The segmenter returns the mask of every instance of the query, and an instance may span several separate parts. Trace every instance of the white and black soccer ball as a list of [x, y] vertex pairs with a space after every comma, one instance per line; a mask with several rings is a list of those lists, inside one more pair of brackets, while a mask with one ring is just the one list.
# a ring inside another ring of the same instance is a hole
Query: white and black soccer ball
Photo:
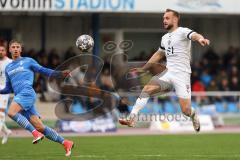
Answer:
[[94, 41], [92, 37], [88, 35], [82, 35], [78, 37], [76, 41], [76, 45], [78, 49], [82, 52], [91, 52], [94, 46]]

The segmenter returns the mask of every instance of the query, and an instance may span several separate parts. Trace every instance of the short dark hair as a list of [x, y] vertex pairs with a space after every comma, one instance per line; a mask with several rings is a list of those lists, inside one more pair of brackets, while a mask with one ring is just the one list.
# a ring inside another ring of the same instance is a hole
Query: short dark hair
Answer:
[[3, 47], [7, 52], [7, 49], [6, 45], [2, 44], [0, 44], [0, 47]]
[[7, 50], [8, 45], [7, 41], [3, 39], [0, 38], [0, 46], [5, 47]]
[[166, 9], [165, 13], [166, 12], [172, 12], [174, 16], [178, 18], [179, 19], [180, 19], [180, 15], [178, 11], [171, 9]]
[[21, 41], [14, 39], [9, 42], [9, 46], [10, 46], [14, 43], [18, 43], [19, 44], [23, 47], [23, 43]]

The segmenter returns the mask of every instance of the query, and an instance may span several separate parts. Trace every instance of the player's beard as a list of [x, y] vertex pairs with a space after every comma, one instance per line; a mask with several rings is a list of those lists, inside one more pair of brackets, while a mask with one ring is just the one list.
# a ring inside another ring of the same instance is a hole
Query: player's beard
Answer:
[[173, 24], [169, 24], [165, 29], [169, 31], [170, 30], [173, 28]]

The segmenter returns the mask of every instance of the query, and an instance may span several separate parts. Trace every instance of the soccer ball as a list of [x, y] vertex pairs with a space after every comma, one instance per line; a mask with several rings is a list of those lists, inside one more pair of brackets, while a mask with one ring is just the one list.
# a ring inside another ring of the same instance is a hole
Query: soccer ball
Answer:
[[93, 48], [94, 44], [94, 41], [92, 37], [88, 35], [82, 35], [78, 37], [76, 41], [76, 45], [78, 49], [82, 52], [91, 52]]

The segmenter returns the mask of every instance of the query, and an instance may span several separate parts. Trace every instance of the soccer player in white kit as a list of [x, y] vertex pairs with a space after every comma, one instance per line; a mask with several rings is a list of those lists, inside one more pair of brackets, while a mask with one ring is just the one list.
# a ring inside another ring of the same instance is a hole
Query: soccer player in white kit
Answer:
[[193, 126], [196, 132], [200, 132], [200, 123], [197, 115], [195, 111], [191, 106], [191, 80], [190, 82], [191, 70], [190, 64], [191, 58], [191, 41], [196, 41], [203, 46], [211, 44], [209, 40], [204, 38], [202, 35], [195, 32], [190, 29], [181, 27], [178, 26], [180, 16], [178, 12], [170, 9], [167, 9], [164, 14], [163, 19], [163, 23], [164, 27], [168, 32], [163, 36], [161, 41], [161, 45], [158, 50], [142, 68], [136, 68], [135, 70], [139, 72], [143, 72], [148, 70], [151, 64], [157, 63], [165, 56], [167, 60], [166, 70], [159, 75], [153, 77], [147, 85], [145, 85], [130, 114], [127, 118], [119, 119], [119, 123], [131, 127], [135, 125], [136, 118], [139, 111], [146, 105], [149, 98], [156, 93], [169, 91], [173, 88], [175, 89], [177, 97], [178, 97], [182, 112], [187, 116], [190, 117], [193, 123]]
[[[0, 95], [0, 132], [4, 133], [3, 134], [2, 143], [3, 144], [7, 143], [8, 137], [11, 133], [11, 130], [8, 129], [5, 123], [5, 111], [8, 105], [9, 97], [9, 95], [7, 94], [3, 95]], [[5, 46], [3, 45], [1, 45], [0, 48], [0, 89], [3, 89], [5, 86], [6, 77], [5, 76], [5, 68], [12, 60], [7, 57], [7, 50]]]

